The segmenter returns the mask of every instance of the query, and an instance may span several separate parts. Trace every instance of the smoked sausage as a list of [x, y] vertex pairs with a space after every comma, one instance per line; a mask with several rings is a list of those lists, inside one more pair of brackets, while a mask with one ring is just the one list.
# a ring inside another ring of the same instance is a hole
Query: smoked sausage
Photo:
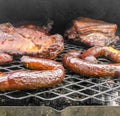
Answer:
[[34, 89], [46, 87], [51, 87], [61, 82], [64, 78], [65, 74], [64, 67], [59, 63], [55, 61], [47, 59], [37, 58], [27, 56], [23, 56], [21, 59], [21, 61], [24, 65], [26, 67], [33, 70], [19, 70], [11, 72], [0, 74], [0, 91], [15, 90], [19, 90]]
[[[119, 52], [116, 49], [113, 53], [114, 57], [112, 55], [110, 58], [118, 63], [113, 64], [98, 64], [90, 61], [86, 61], [85, 58], [89, 56], [89, 55], [95, 58], [96, 57], [102, 54], [103, 54], [101, 50], [101, 48], [91, 51], [90, 50], [93, 49], [94, 48], [90, 48], [86, 53], [83, 53], [83, 57], [80, 52], [75, 50], [69, 52], [64, 55], [62, 61], [63, 59], [63, 64], [69, 69], [74, 72], [78, 74], [87, 76], [104, 77], [119, 77], [120, 75], [120, 65], [119, 61], [117, 57], [118, 57]], [[106, 49], [110, 50], [109, 53], [112, 54], [111, 51], [115, 49], [111, 48], [113, 49], [108, 49], [110, 47], [107, 47], [103, 49], [108, 50]], [[105, 56], [109, 56], [109, 54], [104, 54]], [[89, 53], [91, 54], [88, 54], [88, 51], [89, 51], [90, 51]], [[106, 53], [106, 52], [107, 51], [103, 52]]]

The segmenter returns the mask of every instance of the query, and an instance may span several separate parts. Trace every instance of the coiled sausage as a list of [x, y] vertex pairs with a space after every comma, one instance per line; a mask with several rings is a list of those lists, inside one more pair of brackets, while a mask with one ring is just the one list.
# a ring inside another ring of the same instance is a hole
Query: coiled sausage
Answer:
[[0, 91], [15, 90], [32, 89], [34, 89], [46, 87], [51, 87], [61, 82], [64, 78], [65, 72], [64, 73], [64, 68], [61, 64], [51, 60], [47, 59], [35, 58], [27, 56], [23, 56], [21, 59], [21, 61], [24, 65], [25, 66], [30, 69], [34, 69], [32, 70], [20, 70], [7, 73], [1, 73], [0, 76]]
[[120, 63], [120, 51], [109, 46], [104, 46], [102, 47], [93, 47], [89, 49], [84, 52], [83, 53], [80, 57], [83, 59], [86, 57], [90, 56], [99, 57], [104, 56], [117, 63]]
[[[118, 57], [119, 57], [120, 52], [119, 51], [114, 49], [110, 47], [99, 47], [97, 48], [91, 48], [87, 51], [83, 53], [83, 55], [78, 51], [71, 51], [67, 53], [63, 56], [63, 63], [67, 68], [76, 73], [87, 76], [104, 77], [116, 77], [120, 76], [120, 63], [117, 63], [120, 61]], [[93, 56], [94, 58], [99, 56], [100, 55], [104, 55], [108, 57], [109, 55], [112, 60], [118, 62], [115, 64], [97, 64], [90, 61], [88, 63], [85, 58], [89, 56]]]

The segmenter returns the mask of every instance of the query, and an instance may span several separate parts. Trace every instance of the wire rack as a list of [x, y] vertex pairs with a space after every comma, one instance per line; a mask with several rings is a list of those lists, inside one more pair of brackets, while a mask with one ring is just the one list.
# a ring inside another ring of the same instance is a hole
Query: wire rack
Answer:
[[[120, 80], [119, 78], [115, 79], [107, 78], [108, 79], [99, 78], [87, 77], [80, 75], [78, 75], [66, 69], [66, 75], [64, 81], [60, 84], [54, 87], [50, 88], [46, 88], [34, 90], [16, 91], [14, 91], [0, 92], [0, 105], [9, 106], [35, 106], [49, 106], [54, 108], [58, 110], [60, 110], [68, 106], [72, 106], [76, 105], [80, 106], [81, 105], [107, 105], [116, 106], [120, 105]], [[20, 62], [18, 58], [11, 63], [0, 67], [0, 71], [5, 72], [9, 72], [14, 70], [25, 69], [21, 63]], [[86, 47], [80, 44], [81, 45], [70, 44], [73, 42], [69, 41], [65, 41], [65, 48], [62, 54], [60, 54], [56, 60], [59, 62], [61, 62], [61, 58], [63, 54], [67, 52], [69, 50], [74, 49], [83, 51], [87, 48]], [[99, 58], [99, 61], [102, 63], [108, 63], [111, 62], [107, 59], [103, 58]], [[120, 49], [120, 42], [118, 42], [116, 46], [116, 49]]]

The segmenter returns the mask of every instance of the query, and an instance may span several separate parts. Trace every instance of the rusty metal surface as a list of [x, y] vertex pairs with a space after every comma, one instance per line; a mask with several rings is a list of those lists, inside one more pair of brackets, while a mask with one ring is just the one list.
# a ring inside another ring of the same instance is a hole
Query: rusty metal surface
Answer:
[[74, 116], [72, 115], [79, 116], [102, 116], [100, 115], [105, 116], [118, 116], [120, 115], [120, 111], [119, 109], [120, 107], [109, 107], [101, 106], [103, 107], [97, 106], [73, 106], [65, 108], [64, 110], [58, 111], [50, 107], [42, 106], [34, 106], [30, 107], [32, 106], [26, 107], [24, 106], [20, 107], [22, 106], [3, 107], [4, 106], [0, 107], [0, 116]]

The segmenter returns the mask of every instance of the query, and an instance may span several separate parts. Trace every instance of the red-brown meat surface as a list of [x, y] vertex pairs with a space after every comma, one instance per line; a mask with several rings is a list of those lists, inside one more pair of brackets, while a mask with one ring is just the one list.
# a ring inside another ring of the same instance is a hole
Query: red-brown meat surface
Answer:
[[116, 24], [108, 23], [103, 21], [91, 19], [89, 18], [79, 17], [79, 18], [73, 21], [72, 25], [65, 33], [65, 37], [67, 37], [67, 38], [79, 41], [89, 46], [99, 46], [114, 45], [117, 41], [120, 38], [114, 34], [116, 34], [117, 26]]
[[64, 45], [63, 38], [62, 36], [58, 34], [52, 35], [48, 35], [40, 31], [32, 29], [33, 28], [28, 28], [24, 27], [16, 28], [14, 27], [10, 24], [1, 24], [0, 27], [0, 51], [3, 52], [8, 53], [14, 55], [12, 54], [18, 55], [16, 54], [27, 55], [43, 58], [53, 59], [64, 49]]

